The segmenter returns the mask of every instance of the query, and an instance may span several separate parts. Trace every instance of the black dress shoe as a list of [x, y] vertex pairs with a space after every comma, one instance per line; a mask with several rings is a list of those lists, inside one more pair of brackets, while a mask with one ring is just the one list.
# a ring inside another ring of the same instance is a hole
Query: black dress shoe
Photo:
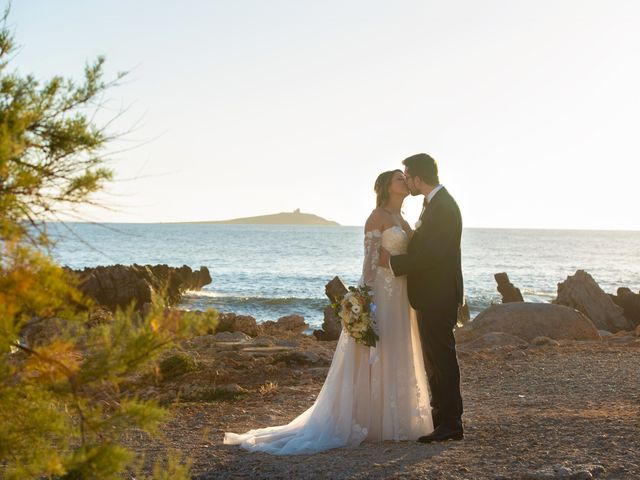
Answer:
[[439, 442], [449, 440], [462, 440], [464, 436], [462, 428], [454, 429], [444, 424], [440, 424], [431, 434], [419, 438], [418, 442], [424, 443]]

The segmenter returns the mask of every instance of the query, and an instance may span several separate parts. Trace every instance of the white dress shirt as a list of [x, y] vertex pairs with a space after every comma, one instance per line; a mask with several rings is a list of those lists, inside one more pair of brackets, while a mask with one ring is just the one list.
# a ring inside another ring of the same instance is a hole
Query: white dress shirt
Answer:
[[[426, 196], [426, 200], [427, 204], [431, 202], [435, 196], [444, 186], [445, 185], [439, 184], [438, 185], [434, 187], [432, 191]], [[389, 257], [389, 268], [394, 275], [395, 277], [395, 272], [393, 272], [393, 269], [391, 265], [391, 257]], [[426, 206], [423, 206], [422, 213], [421, 211], [420, 218], [421, 218], [424, 213]]]
[[434, 197], [437, 193], [439, 191], [445, 186], [441, 184], [438, 184], [426, 197], [427, 203], [430, 203]]

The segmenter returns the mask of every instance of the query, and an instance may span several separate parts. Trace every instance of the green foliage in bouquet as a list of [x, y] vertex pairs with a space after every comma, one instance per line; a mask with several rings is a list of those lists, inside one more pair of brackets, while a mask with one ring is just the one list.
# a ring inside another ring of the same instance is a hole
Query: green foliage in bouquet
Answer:
[[[9, 62], [16, 48], [7, 24], [7, 11], [0, 26], [0, 478], [116, 479], [141, 461], [123, 443], [123, 435], [132, 428], [154, 433], [168, 414], [153, 400], [142, 400], [126, 390], [126, 380], [154, 365], [160, 354], [184, 338], [210, 330], [216, 323], [215, 311], [200, 315], [166, 311], [162, 297], [156, 298], [149, 312], [143, 316], [132, 308], [116, 312], [112, 320], [96, 324], [89, 321], [91, 305], [75, 288], [75, 279], [43, 253], [50, 245], [45, 221], [66, 208], [91, 202], [91, 194], [100, 190], [113, 173], [104, 166], [102, 150], [110, 139], [104, 128], [97, 128], [92, 121], [101, 93], [118, 82], [105, 83], [102, 79], [103, 58], [85, 68], [84, 81], [79, 84], [57, 76], [42, 84], [34, 78], [8, 71]], [[174, 455], [154, 469], [153, 478], [188, 479], [188, 463]]]
[[333, 309], [343, 328], [356, 342], [367, 346], [374, 347], [379, 339], [379, 337], [376, 331], [375, 314], [376, 307], [372, 297], [371, 288], [366, 284], [360, 287], [356, 287], [350, 286], [344, 296], [338, 301], [332, 304]]

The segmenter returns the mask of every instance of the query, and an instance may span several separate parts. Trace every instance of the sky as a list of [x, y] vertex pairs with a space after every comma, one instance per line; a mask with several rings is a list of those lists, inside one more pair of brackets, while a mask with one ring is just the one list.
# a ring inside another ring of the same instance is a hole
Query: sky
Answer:
[[[23, 74], [32, 73], [41, 80], [57, 75], [80, 79], [84, 64], [104, 54], [107, 80], [121, 71], [130, 72], [119, 86], [107, 92], [105, 108], [97, 118], [102, 122], [123, 111], [112, 130], [127, 133], [105, 150], [116, 178], [98, 199], [110, 209], [82, 209], [77, 218], [103, 222], [169, 222], [219, 220], [301, 209], [347, 225], [362, 225], [375, 205], [374, 180], [381, 171], [402, 167], [403, 158], [424, 151], [438, 160], [441, 181], [459, 202], [465, 227], [640, 230], [640, 217], [637, 213], [640, 151], [640, 8], [638, 0], [529, 0], [353, 1], [253, 0], [180, 1], [14, 0], [8, 22], [21, 48], [10, 66]], [[421, 198], [409, 197], [403, 211], [412, 224], [419, 214]]]

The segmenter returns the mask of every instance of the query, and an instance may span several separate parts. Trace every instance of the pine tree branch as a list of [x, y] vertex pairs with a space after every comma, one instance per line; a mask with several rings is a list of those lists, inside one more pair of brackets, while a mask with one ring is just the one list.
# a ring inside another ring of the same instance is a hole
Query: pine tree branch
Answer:
[[86, 443], [85, 424], [88, 424], [79, 400], [77, 380], [76, 374], [61, 362], [40, 353], [35, 350], [28, 347], [17, 341], [14, 342], [14, 346], [28, 354], [34, 356], [44, 362], [52, 365], [60, 369], [67, 378], [71, 389], [74, 400], [74, 406], [79, 415], [80, 421], [81, 439], [83, 447]]

